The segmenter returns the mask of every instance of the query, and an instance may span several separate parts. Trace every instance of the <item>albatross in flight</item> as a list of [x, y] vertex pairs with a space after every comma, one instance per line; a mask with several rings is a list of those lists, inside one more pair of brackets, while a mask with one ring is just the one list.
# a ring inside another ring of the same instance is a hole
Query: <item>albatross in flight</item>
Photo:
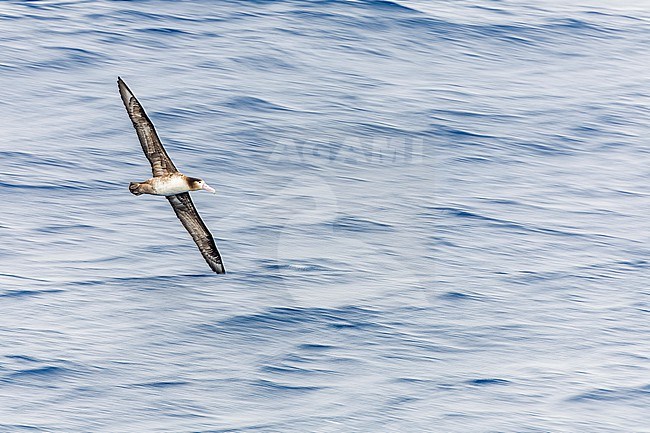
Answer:
[[143, 182], [130, 182], [129, 191], [135, 195], [148, 194], [166, 196], [177, 216], [191, 236], [211, 269], [215, 272], [221, 274], [226, 272], [221, 257], [211, 234], [199, 215], [187, 191], [206, 190], [215, 194], [215, 190], [201, 179], [186, 176], [178, 171], [167, 154], [158, 136], [152, 123], [139, 102], [121, 78], [118, 77], [118, 87], [123, 102], [139, 138], [143, 150], [152, 167], [153, 177]]

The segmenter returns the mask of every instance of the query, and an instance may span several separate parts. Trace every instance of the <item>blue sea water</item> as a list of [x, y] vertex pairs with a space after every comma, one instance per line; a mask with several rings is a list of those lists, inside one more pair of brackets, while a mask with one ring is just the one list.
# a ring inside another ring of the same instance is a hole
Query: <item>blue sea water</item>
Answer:
[[[650, 11], [640, 2], [493, 0], [189, 1], [4, 1], [0, 7], [0, 432], [650, 432], [650, 219], [650, 154], [648, 145], [650, 110]], [[129, 195], [128, 182], [149, 178], [149, 167], [117, 93], [116, 77], [121, 75], [142, 102], [178, 168], [215, 186], [219, 194], [193, 193], [196, 206], [216, 239], [229, 274], [212, 274], [164, 198]]]

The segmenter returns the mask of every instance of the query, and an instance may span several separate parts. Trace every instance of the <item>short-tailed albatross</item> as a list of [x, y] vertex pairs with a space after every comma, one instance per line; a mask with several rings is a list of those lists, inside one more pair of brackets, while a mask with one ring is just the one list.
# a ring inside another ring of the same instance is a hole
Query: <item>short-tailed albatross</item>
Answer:
[[201, 179], [186, 176], [178, 171], [167, 154], [160, 140], [152, 123], [139, 102], [122, 79], [118, 77], [118, 87], [123, 102], [139, 138], [142, 148], [152, 167], [153, 177], [143, 182], [130, 182], [129, 191], [135, 195], [148, 194], [165, 196], [168, 200], [180, 220], [193, 239], [204, 258], [213, 271], [220, 274], [225, 272], [221, 257], [211, 234], [197, 212], [188, 192], [202, 189], [214, 193], [214, 189], [209, 186]]

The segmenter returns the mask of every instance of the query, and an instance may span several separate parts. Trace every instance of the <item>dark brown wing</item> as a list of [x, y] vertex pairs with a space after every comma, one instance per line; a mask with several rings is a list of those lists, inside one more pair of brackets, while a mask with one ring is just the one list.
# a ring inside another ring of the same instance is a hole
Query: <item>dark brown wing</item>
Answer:
[[141, 145], [146, 156], [151, 164], [154, 177], [167, 175], [178, 171], [167, 154], [160, 140], [152, 123], [139, 102], [122, 79], [118, 77], [118, 86], [121, 97], [139, 138]]
[[167, 197], [177, 216], [180, 220], [195, 242], [204, 258], [212, 270], [219, 274], [225, 273], [225, 269], [223, 265], [221, 257], [212, 236], [196, 210], [188, 192]]

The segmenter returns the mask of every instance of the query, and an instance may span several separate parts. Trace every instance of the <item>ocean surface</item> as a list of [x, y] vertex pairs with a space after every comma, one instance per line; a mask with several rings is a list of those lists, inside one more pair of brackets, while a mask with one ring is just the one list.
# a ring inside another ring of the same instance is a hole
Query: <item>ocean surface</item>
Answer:
[[[2, 1], [0, 10], [0, 432], [650, 432], [650, 9], [641, 1], [533, 0], [107, 1]], [[118, 75], [126, 81], [146, 109], [177, 168], [216, 187], [217, 195], [193, 193], [194, 202], [218, 243], [228, 274], [212, 274], [164, 198], [129, 194], [128, 182], [145, 180], [152, 174], [116, 89]]]

